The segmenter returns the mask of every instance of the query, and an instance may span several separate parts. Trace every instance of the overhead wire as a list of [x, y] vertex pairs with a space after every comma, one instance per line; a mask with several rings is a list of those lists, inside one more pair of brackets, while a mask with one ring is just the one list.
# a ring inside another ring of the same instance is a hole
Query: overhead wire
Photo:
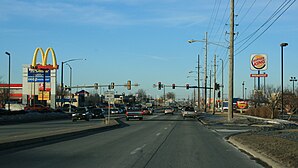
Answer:
[[[247, 48], [260, 37], [276, 22], [290, 7], [294, 4], [296, 0], [294, 0], [291, 4], [286, 7], [286, 9], [281, 12], [268, 27], [252, 41], [245, 47], [241, 50], [234, 55], [236, 55], [240, 54], [242, 52]], [[288, 1], [290, 2], [292, 0]]]
[[[253, 42], [254, 42], [270, 28], [277, 20], [279, 18], [294, 4], [296, 0], [295, 0], [289, 5], [288, 5], [291, 0], [287, 1], [289, 2], [284, 2], [267, 20], [267, 21], [260, 26], [257, 30], [250, 35], [248, 37], [246, 41], [237, 49], [236, 50], [237, 54], [236, 55], [240, 53], [250, 46]], [[247, 45], [244, 48], [243, 46], [247, 43], [248, 43], [250, 39], [252, 39], [254, 35], [258, 33], [264, 26], [272, 20], [273, 19], [274, 19], [272, 23], [259, 35], [254, 39]], [[279, 13], [280, 13], [276, 18], [275, 16]], [[240, 48], [243, 47], [243, 49]], [[240, 52], [237, 52], [238, 51]]]
[[[254, 18], [243, 31], [241, 31], [240, 37], [239, 35], [238, 37], [239, 39], [242, 35], [241, 34], [244, 34], [251, 26], [257, 19], [257, 18], [261, 16], [261, 15], [266, 9], [272, 1], [273, 0], [269, 0], [267, 4], [265, 6]], [[245, 17], [241, 17], [243, 18], [239, 21], [240, 26], [242, 24], [240, 24]], [[248, 13], [250, 9], [246, 12]], [[246, 13], [245, 16], [247, 15]]]

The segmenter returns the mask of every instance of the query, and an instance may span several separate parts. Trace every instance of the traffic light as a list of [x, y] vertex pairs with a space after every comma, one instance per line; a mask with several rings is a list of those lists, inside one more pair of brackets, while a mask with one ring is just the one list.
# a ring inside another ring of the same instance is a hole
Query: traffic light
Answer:
[[158, 90], [161, 90], [162, 87], [161, 82], [158, 82]]
[[131, 90], [131, 81], [129, 79], [127, 82], [127, 89], [130, 90]]
[[97, 90], [99, 86], [98, 87], [98, 83], [95, 83], [94, 86], [95, 89]]
[[172, 84], [172, 89], [175, 89], [175, 84]]
[[111, 82], [111, 89], [114, 89], [114, 85], [115, 86], [114, 82]]
[[186, 89], [189, 89], [189, 84], [186, 84]]
[[220, 98], [221, 96], [221, 91], [219, 91], [217, 97]]
[[215, 90], [219, 90], [220, 86], [218, 83], [215, 83]]

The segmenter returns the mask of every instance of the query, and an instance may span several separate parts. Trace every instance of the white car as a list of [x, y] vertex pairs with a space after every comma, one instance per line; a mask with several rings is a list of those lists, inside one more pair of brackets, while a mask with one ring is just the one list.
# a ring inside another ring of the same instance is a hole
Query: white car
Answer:
[[193, 107], [185, 107], [187, 108], [183, 109], [181, 113], [183, 118], [184, 118], [184, 119], [188, 117], [191, 118], [196, 118], [197, 117], [197, 113], [195, 111]]
[[166, 108], [164, 111], [165, 116], [167, 114], [172, 114], [173, 115], [174, 113], [174, 109], [170, 108]]

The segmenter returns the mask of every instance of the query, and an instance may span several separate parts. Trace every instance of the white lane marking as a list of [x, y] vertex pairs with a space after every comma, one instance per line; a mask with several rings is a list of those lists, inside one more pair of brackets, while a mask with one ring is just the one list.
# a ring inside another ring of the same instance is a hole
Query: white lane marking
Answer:
[[157, 133], [156, 136], [158, 136], [162, 133]]
[[163, 129], [167, 130], [169, 128], [166, 127]]
[[132, 155], [136, 154], [137, 152], [143, 149], [146, 145], [145, 143], [143, 146], [137, 148], [131, 152], [129, 153]]

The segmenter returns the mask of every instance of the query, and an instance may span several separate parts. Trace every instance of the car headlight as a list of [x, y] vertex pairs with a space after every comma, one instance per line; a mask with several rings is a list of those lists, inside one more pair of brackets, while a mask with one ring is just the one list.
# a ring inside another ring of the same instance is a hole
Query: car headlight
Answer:
[[76, 114], [72, 114], [72, 116], [76, 116]]

